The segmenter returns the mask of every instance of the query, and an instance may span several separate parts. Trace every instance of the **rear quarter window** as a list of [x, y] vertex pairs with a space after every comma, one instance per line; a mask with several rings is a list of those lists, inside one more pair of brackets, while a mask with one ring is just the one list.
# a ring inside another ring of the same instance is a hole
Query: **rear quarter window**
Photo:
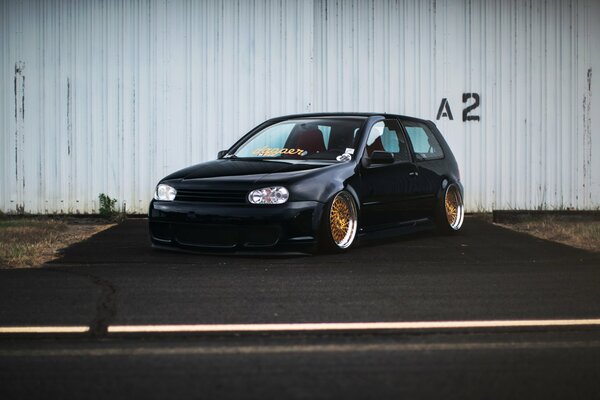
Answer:
[[444, 154], [441, 146], [433, 133], [425, 124], [410, 122], [402, 122], [406, 130], [417, 160], [429, 160], [440, 159], [444, 157]]

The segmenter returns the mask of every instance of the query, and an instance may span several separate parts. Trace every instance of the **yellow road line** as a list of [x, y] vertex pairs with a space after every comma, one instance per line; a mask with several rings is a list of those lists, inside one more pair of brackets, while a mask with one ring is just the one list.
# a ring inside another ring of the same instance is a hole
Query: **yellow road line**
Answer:
[[[108, 327], [108, 333], [152, 333], [203, 332], [207, 333], [244, 332], [299, 332], [322, 331], [412, 330], [427, 329], [467, 329], [490, 328], [541, 327], [582, 326], [600, 326], [600, 319], [547, 319], [543, 320], [491, 320], [469, 321], [427, 321], [405, 322], [359, 322], [337, 323], [297, 323], [275, 324], [173, 324], [137, 325], [113, 325]], [[89, 332], [90, 328], [86, 326], [0, 326], [0, 334], [38, 334], [83, 333]]]
[[108, 333], [157, 333], [190, 332], [281, 332], [308, 331], [332, 331], [397, 330], [438, 329], [500, 328], [523, 327], [547, 327], [570, 326], [591, 326], [600, 325], [600, 319], [559, 319], [555, 320], [493, 320], [471, 321], [433, 321], [411, 322], [363, 322], [341, 323], [300, 323], [278, 324], [184, 324], [172, 325], [168, 324], [146, 325], [113, 325], [108, 327]]
[[86, 333], [91, 329], [87, 326], [9, 326], [1, 327], [0, 325], [0, 334], [35, 334], [58, 333]]

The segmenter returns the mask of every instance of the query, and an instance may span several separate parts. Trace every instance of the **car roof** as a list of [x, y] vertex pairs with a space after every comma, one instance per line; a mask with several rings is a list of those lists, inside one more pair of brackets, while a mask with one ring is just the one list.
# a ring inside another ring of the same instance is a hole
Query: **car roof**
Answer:
[[270, 119], [271, 120], [283, 120], [287, 119], [310, 118], [342, 117], [353, 117], [366, 118], [376, 116], [381, 116], [385, 118], [395, 118], [409, 120], [417, 122], [427, 123], [429, 121], [419, 118], [396, 114], [384, 113], [360, 112], [330, 112], [326, 113], [316, 113], [294, 114], [282, 116]]

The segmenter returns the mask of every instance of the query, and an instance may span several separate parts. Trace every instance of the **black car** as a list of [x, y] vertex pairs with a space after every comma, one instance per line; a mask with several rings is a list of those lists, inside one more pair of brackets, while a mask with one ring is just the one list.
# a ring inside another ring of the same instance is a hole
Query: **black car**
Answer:
[[361, 113], [330, 113], [285, 116], [268, 120], [250, 131], [228, 150], [219, 152], [218, 159], [186, 168], [167, 176], [159, 182], [149, 209], [149, 222], [152, 245], [159, 248], [211, 251], [245, 252], [271, 250], [290, 252], [324, 249], [343, 251], [355, 246], [360, 239], [433, 228], [446, 233], [456, 232], [461, 228], [464, 216], [463, 191], [456, 160], [441, 134], [432, 122], [400, 115]]

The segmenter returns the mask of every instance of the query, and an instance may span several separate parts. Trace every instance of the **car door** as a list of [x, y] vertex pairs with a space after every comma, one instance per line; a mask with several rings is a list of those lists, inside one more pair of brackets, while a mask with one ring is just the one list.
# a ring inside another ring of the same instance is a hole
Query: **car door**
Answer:
[[436, 204], [437, 194], [441, 187], [445, 169], [444, 154], [442, 147], [431, 130], [426, 124], [419, 122], [407, 120], [402, 120], [401, 123], [407, 134], [412, 150], [412, 154], [418, 169], [419, 178], [415, 183], [415, 206], [420, 210], [419, 214], [423, 216], [430, 215]]
[[412, 159], [406, 138], [398, 121], [394, 119], [385, 119], [374, 124], [370, 129], [361, 164], [361, 215], [363, 228], [367, 231], [392, 227], [415, 219], [414, 199], [417, 187], [418, 173], [417, 167]]

